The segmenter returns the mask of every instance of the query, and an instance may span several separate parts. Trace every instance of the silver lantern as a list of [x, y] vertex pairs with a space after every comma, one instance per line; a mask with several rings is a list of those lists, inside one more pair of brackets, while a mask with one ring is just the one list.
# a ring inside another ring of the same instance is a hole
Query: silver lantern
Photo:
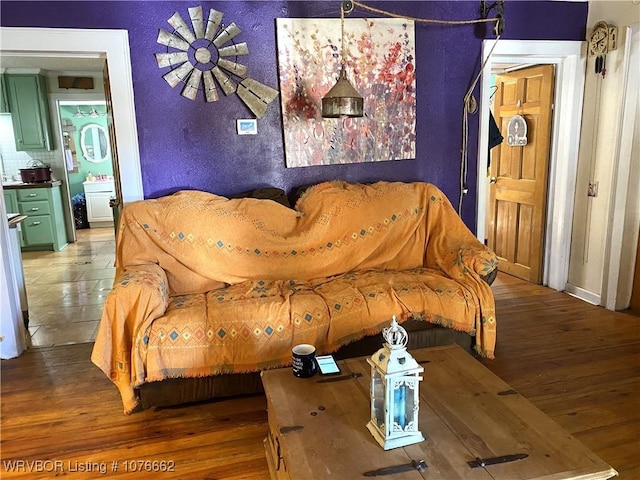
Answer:
[[387, 450], [420, 442], [425, 439], [418, 428], [419, 398], [419, 382], [423, 379], [420, 375], [424, 370], [408, 352], [406, 348], [408, 337], [406, 330], [398, 324], [394, 315], [390, 327], [383, 329], [382, 333], [385, 343], [367, 362], [371, 365], [371, 419], [367, 425], [368, 429], [380, 445]]

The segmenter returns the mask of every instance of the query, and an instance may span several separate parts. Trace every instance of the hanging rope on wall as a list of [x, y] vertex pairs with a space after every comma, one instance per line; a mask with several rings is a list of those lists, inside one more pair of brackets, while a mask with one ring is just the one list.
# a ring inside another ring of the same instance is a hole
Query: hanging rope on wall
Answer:
[[[459, 25], [479, 24], [482, 23], [503, 22], [503, 18], [500, 16], [493, 18], [484, 18], [472, 20], [450, 20], [428, 19], [397, 14], [384, 10], [368, 6], [355, 0], [350, 2], [342, 2], [345, 3], [352, 3], [353, 5], [368, 11], [374, 13], [391, 17], [396, 18], [412, 20], [419, 23], [432, 24]], [[349, 10], [345, 9], [345, 13], [349, 13], [353, 8]]]
[[476, 109], [473, 99], [473, 91], [483, 72], [488, 61], [491, 57], [494, 49], [500, 39], [500, 35], [498, 35], [489, 53], [483, 63], [477, 76], [464, 97], [463, 116], [462, 154], [460, 170], [460, 189], [457, 212], [461, 216], [462, 205], [464, 196], [468, 193], [467, 175], [468, 165], [468, 117], [469, 113], [474, 113]]

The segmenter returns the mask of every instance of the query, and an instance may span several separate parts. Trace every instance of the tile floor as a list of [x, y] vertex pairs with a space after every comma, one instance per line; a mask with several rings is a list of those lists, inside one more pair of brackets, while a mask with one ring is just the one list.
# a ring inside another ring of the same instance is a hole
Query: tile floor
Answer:
[[46, 251], [22, 253], [29, 312], [29, 330], [32, 347], [94, 342], [105, 298], [111, 288], [114, 278], [115, 240], [113, 228], [77, 229], [77, 242], [70, 244], [60, 252]]

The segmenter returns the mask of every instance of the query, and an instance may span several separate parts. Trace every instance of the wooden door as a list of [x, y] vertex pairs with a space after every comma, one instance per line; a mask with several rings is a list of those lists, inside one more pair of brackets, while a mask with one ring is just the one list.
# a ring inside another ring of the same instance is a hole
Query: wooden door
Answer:
[[109, 139], [112, 158], [114, 182], [115, 196], [110, 202], [110, 206], [113, 210], [113, 216], [114, 228], [117, 233], [118, 224], [123, 205], [123, 200], [120, 174], [119, 159], [117, 149], [116, 133], [112, 108], [112, 101], [109, 78], [108, 65], [105, 61], [103, 73], [105, 98], [106, 102], [107, 122], [107, 126], [109, 134]]
[[[530, 282], [541, 285], [545, 230], [550, 145], [553, 99], [554, 65], [545, 65], [523, 69], [498, 76], [496, 80], [497, 89], [494, 104], [494, 116], [505, 141], [491, 151], [489, 201], [487, 217], [488, 246], [496, 252], [500, 261], [499, 270]], [[515, 115], [523, 116], [527, 125], [527, 144], [523, 146], [507, 146], [508, 122]]]

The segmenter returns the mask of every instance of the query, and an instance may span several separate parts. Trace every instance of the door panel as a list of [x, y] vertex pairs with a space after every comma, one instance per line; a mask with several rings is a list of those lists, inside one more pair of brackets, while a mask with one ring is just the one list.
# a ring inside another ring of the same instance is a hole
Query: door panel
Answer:
[[491, 182], [489, 188], [489, 202], [487, 216], [488, 244], [500, 258], [499, 270], [537, 284], [542, 282], [542, 271], [546, 202], [547, 190], [553, 94], [554, 65], [545, 65], [525, 69], [498, 76], [496, 80], [497, 90], [495, 96], [494, 117], [506, 140], [509, 120], [515, 115], [521, 115], [526, 120], [528, 144], [524, 146], [508, 146], [505, 142], [491, 150]]

